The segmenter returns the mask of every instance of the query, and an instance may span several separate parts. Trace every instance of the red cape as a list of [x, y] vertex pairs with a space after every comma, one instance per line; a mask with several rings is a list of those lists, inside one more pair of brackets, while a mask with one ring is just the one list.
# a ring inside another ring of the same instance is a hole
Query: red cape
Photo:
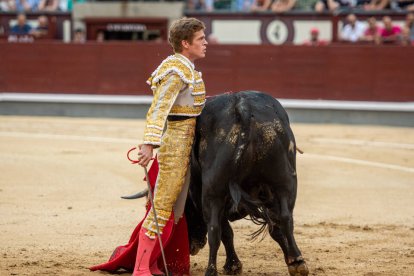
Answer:
[[[189, 245], [186, 220], [184, 215], [178, 223], [174, 225], [174, 213], [172, 212], [171, 216], [164, 228], [162, 236], [161, 236], [169, 272], [180, 275], [184, 274], [189, 275], [190, 266]], [[126, 245], [119, 246], [115, 249], [108, 262], [91, 267], [90, 271], [101, 270], [111, 272], [115, 272], [120, 269], [124, 269], [128, 271], [133, 271], [135, 263], [139, 237], [139, 233], [144, 220], [151, 208], [151, 205], [148, 201], [146, 208], [146, 213], [144, 219], [137, 225], [132, 234], [129, 241]], [[159, 170], [157, 159], [155, 159], [148, 173], [152, 191], [153, 192]], [[159, 245], [158, 242], [151, 256], [151, 263], [157, 260], [159, 269], [164, 270], [164, 266]]]

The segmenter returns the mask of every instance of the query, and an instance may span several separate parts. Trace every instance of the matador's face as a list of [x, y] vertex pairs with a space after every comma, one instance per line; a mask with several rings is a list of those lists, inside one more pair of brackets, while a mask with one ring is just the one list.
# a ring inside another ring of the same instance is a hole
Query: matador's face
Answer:
[[206, 37], [203, 29], [199, 31], [195, 32], [194, 35], [192, 42], [188, 44], [186, 50], [188, 54], [190, 60], [194, 61], [195, 60], [200, 58], [204, 58], [206, 53], [206, 45], [209, 43], [206, 41]]

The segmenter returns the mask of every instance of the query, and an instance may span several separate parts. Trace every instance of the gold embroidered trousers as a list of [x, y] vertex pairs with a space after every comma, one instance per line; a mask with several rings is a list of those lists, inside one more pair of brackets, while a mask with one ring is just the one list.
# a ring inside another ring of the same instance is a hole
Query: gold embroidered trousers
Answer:
[[[167, 121], [167, 128], [162, 140], [158, 153], [159, 170], [154, 193], [154, 204], [157, 214], [158, 222], [161, 234], [165, 225], [169, 219], [178, 198], [183, 189], [185, 182], [190, 160], [191, 151], [194, 139], [195, 131], [196, 117], [183, 120], [175, 121]], [[146, 234], [151, 238], [155, 238], [156, 234], [156, 225], [154, 221], [153, 210], [150, 210], [144, 222], [143, 227], [148, 230]]]

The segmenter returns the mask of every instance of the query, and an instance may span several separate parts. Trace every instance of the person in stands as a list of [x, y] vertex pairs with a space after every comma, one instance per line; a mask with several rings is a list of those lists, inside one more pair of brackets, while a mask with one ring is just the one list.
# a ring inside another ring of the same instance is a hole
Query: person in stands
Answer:
[[310, 39], [305, 41], [303, 44], [303, 45], [308, 46], [323, 46], [328, 44], [329, 43], [325, 40], [321, 40], [319, 37], [319, 30], [316, 28], [312, 28], [310, 31]]

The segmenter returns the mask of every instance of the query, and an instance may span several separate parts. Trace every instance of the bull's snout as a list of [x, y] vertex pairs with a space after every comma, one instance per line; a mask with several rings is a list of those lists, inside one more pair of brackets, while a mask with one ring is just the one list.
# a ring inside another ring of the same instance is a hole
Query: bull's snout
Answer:
[[205, 239], [201, 241], [197, 240], [191, 240], [190, 245], [190, 253], [192, 256], [197, 255], [200, 250], [204, 247], [207, 242], [207, 238], [203, 238]]

